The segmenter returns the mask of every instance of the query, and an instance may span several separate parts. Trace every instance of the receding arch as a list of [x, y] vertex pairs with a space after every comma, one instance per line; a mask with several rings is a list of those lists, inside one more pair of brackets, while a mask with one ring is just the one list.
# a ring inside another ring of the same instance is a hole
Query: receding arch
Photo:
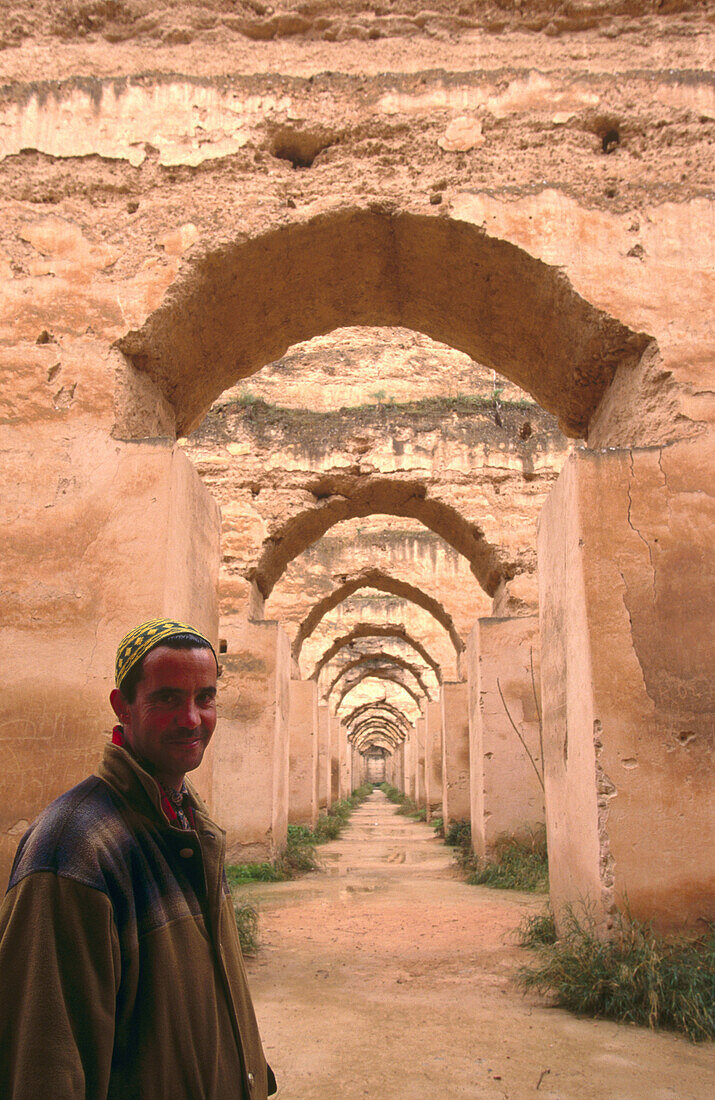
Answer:
[[375, 712], [366, 714], [358, 718], [351, 724], [348, 734], [348, 741], [358, 748], [371, 740], [376, 736], [383, 737], [390, 742], [393, 748], [406, 739], [409, 728], [408, 724], [404, 728], [391, 714], [376, 710]]
[[396, 746], [389, 738], [377, 731], [374, 731], [359, 744], [354, 745], [363, 756], [375, 749], [383, 750], [388, 755], [392, 755]]
[[430, 701], [432, 696], [417, 667], [397, 655], [383, 654], [365, 654], [355, 659], [347, 662], [340, 670], [331, 682], [322, 697], [324, 701], [329, 701], [331, 694], [341, 679], [355, 668], [368, 664], [372, 667], [394, 667], [399, 668], [412, 675], [420, 692]]
[[295, 661], [299, 660], [303, 643], [311, 634], [326, 614], [361, 588], [371, 588], [400, 597], [420, 607], [432, 615], [447, 632], [458, 656], [466, 649], [465, 644], [457, 631], [452, 618], [439, 601], [425, 593], [418, 587], [393, 577], [381, 570], [373, 568], [367, 568], [346, 579], [331, 593], [316, 603], [301, 624], [292, 645], [292, 654]]
[[558, 268], [547, 265], [511, 243], [487, 235], [481, 227], [446, 217], [397, 211], [387, 204], [368, 208], [342, 207], [311, 217], [300, 216], [272, 230], [191, 255], [160, 305], [141, 326], [117, 342], [120, 349], [152, 378], [175, 411], [179, 434], [189, 433], [222, 390], [282, 356], [291, 345], [339, 327], [360, 325], [409, 327], [456, 348], [512, 380], [558, 417], [564, 433], [581, 437], [620, 364], [635, 364], [649, 341], [585, 301]]
[[405, 691], [419, 707], [421, 702], [421, 697], [412, 687], [401, 678], [399, 670], [392, 672], [385, 670], [368, 668], [359, 673], [344, 684], [339, 693], [335, 706], [335, 711], [337, 712], [346, 696], [361, 684], [370, 679], [377, 680], [396, 685]]
[[402, 626], [389, 624], [382, 626], [377, 624], [363, 623], [357, 625], [345, 635], [341, 636], [329, 647], [318, 661], [313, 672], [309, 678], [317, 680], [322, 670], [337, 653], [358, 638], [383, 637], [392, 637], [400, 639], [412, 647], [433, 670], [439, 683], [442, 682], [441, 669], [422, 644], [411, 636]]
[[403, 740], [406, 735], [406, 731], [402, 729], [389, 715], [374, 713], [362, 717], [354, 722], [351, 726], [348, 735], [349, 740], [354, 741], [367, 731], [377, 728], [384, 729], [389, 729], [397, 740]]
[[344, 473], [319, 475], [306, 484], [306, 489], [316, 498], [316, 504], [289, 518], [281, 528], [266, 539], [258, 563], [245, 574], [265, 600], [288, 564], [334, 526], [343, 521], [375, 514], [409, 517], [422, 523], [468, 560], [472, 572], [486, 593], [493, 597], [502, 581], [512, 578], [519, 570], [519, 564], [508, 559], [500, 548], [489, 543], [478, 525], [468, 521], [453, 506], [429, 497], [425, 483], [419, 480]]
[[343, 719], [344, 723], [349, 727], [356, 721], [367, 714], [371, 710], [378, 709], [387, 713], [392, 721], [404, 729], [405, 736], [409, 730], [410, 725], [402, 712], [397, 707], [384, 700], [372, 700], [357, 706]]
[[[393, 686], [405, 693], [406, 698], [402, 700], [392, 696], [392, 700], [396, 710], [399, 710], [405, 721], [411, 721], [422, 713], [422, 708], [420, 702], [413, 699], [409, 692], [402, 685], [398, 684]], [[381, 703], [388, 704], [388, 696], [386, 692], [386, 681], [379, 677], [373, 677], [377, 681], [375, 687], [383, 693], [379, 696], [374, 696], [367, 701], [372, 704]], [[341, 702], [335, 709], [335, 716], [340, 717], [340, 707], [346, 705], [347, 697], [364, 684], [356, 683], [348, 687]]]
[[376, 747], [385, 749], [392, 754], [400, 742], [392, 737], [383, 729], [376, 727], [376, 728], [364, 731], [360, 736], [355, 738], [352, 743], [357, 750], [362, 753]]

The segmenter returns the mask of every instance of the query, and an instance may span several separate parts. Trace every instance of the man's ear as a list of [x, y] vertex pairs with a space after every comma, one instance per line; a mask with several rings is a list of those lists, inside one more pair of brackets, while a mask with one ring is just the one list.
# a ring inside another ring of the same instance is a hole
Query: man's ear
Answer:
[[110, 703], [115, 714], [120, 722], [124, 724], [128, 722], [130, 716], [129, 711], [129, 704], [119, 689], [115, 688], [110, 692]]

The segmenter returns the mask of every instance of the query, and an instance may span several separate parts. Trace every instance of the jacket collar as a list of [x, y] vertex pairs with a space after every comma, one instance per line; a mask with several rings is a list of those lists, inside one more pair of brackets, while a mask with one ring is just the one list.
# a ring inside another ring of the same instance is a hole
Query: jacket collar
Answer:
[[[109, 743], [105, 745], [103, 757], [96, 774], [129, 802], [155, 817], [163, 824], [169, 824], [161, 806], [161, 791], [155, 779], [146, 771], [126, 748], [116, 744]], [[189, 797], [198, 815], [207, 822], [211, 821], [207, 808], [190, 782], [186, 779], [186, 785]]]

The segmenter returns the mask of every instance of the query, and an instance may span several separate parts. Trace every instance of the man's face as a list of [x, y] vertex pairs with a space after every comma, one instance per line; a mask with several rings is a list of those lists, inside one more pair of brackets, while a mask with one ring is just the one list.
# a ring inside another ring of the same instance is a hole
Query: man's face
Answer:
[[216, 666], [214, 657], [210, 649], [174, 649], [158, 645], [145, 656], [143, 663], [143, 675], [137, 687], [135, 700], [130, 704], [116, 688], [110, 697], [113, 708], [123, 726], [126, 743], [135, 756], [165, 785], [177, 789], [186, 773], [198, 767], [216, 724]]

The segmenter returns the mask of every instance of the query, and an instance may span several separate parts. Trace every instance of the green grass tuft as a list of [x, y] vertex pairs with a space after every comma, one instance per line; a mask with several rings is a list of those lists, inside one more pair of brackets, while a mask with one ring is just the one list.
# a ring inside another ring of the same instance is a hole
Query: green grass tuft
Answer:
[[399, 804], [403, 801], [406, 796], [396, 787], [386, 782], [385, 782], [380, 785], [380, 789], [385, 794], [389, 801]]
[[523, 987], [552, 995], [557, 1004], [576, 1013], [682, 1032], [695, 1042], [715, 1038], [715, 926], [709, 925], [707, 931], [698, 940], [665, 939], [656, 935], [649, 926], [623, 918], [618, 921], [612, 939], [604, 940], [598, 937], [592, 919], [578, 920], [571, 910], [566, 916], [564, 933], [553, 946], [543, 948], [540, 962], [535, 967], [522, 969], [518, 978]]
[[399, 805], [397, 811], [397, 815], [408, 816], [413, 816], [417, 811], [417, 805], [412, 799], [407, 796], [404, 796]]
[[417, 806], [411, 798], [397, 788], [385, 782], [380, 785], [380, 788], [386, 796], [388, 800], [398, 805], [397, 813], [404, 816], [411, 816], [422, 820], [426, 820], [426, 811], [418, 810]]
[[283, 877], [274, 864], [269, 862], [259, 863], [254, 862], [236, 865], [226, 865], [226, 873], [228, 881], [231, 887], [243, 885], [248, 882], [256, 881], [271, 882], [282, 881]]
[[291, 879], [303, 874], [319, 869], [312, 830], [306, 826], [288, 824], [286, 847], [276, 860], [276, 865], [283, 873], [284, 879]]
[[288, 825], [286, 848], [271, 862], [238, 864], [226, 866], [227, 879], [232, 888], [250, 882], [282, 882], [319, 869], [315, 847], [337, 838], [344, 827], [355, 807], [373, 792], [372, 784], [365, 784], [355, 790], [349, 798], [339, 800], [323, 815], [319, 816], [314, 831], [303, 825]]
[[548, 888], [548, 861], [545, 829], [539, 828], [529, 832], [514, 836], [506, 835], [498, 839], [494, 847], [493, 854], [489, 859], [481, 859], [475, 856], [463, 864], [468, 872], [467, 883], [474, 885], [485, 885], [499, 889], [511, 889], [529, 892], [545, 892]]
[[527, 914], [523, 919], [516, 931], [517, 942], [521, 946], [531, 948], [553, 945], [557, 940], [557, 935], [553, 913], [549, 909], [541, 913]]
[[241, 949], [244, 955], [255, 955], [258, 949], [259, 942], [258, 937], [258, 914], [256, 909], [250, 904], [234, 899], [234, 911]]
[[451, 846], [469, 848], [471, 844], [471, 826], [469, 821], [463, 820], [455, 820], [450, 823], [448, 828], [445, 833], [445, 844]]
[[313, 831], [314, 843], [318, 845], [326, 843], [337, 838], [344, 827], [344, 822], [340, 817], [327, 813], [319, 816]]

